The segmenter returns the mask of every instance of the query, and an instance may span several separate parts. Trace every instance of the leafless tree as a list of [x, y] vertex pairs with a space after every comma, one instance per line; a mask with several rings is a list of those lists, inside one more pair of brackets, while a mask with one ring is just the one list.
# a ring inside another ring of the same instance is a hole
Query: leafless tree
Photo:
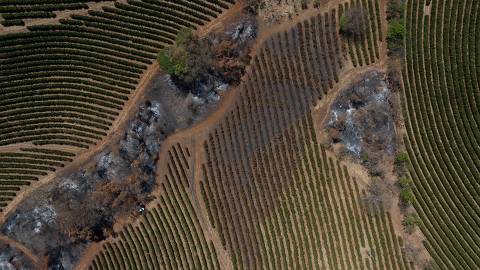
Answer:
[[381, 209], [386, 209], [390, 207], [391, 203], [391, 196], [389, 196], [389, 190], [388, 185], [385, 180], [378, 178], [372, 178], [372, 179], [367, 188], [367, 191], [364, 198], [364, 204], [366, 209], [369, 214], [375, 214]]
[[351, 36], [356, 35], [360, 36], [365, 34], [367, 31], [367, 13], [364, 8], [357, 6], [347, 10], [344, 15], [340, 19], [340, 28], [341, 32], [347, 35]]

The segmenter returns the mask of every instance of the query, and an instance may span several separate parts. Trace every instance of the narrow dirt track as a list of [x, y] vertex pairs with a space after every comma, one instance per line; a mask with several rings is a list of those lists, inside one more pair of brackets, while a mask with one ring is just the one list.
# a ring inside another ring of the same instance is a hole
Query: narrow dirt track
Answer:
[[37, 266], [39, 266], [40, 260], [37, 256], [33, 254], [30, 250], [20, 243], [13, 240], [3, 235], [0, 235], [0, 242], [3, 242], [12, 246], [19, 250], [24, 254]]
[[18, 144], [13, 144], [2, 146], [0, 146], [0, 152], [9, 152], [18, 151], [22, 148], [34, 147], [35, 146], [31, 143], [16, 143]]

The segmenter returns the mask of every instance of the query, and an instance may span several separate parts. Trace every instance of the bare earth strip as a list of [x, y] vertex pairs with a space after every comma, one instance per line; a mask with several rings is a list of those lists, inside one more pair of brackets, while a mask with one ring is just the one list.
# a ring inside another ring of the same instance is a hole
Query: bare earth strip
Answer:
[[30, 250], [20, 243], [17, 242], [5, 236], [1, 235], [0, 236], [0, 242], [3, 242], [10, 245], [19, 250], [31, 260], [34, 265], [39, 266], [40, 260], [37, 256], [33, 254]]

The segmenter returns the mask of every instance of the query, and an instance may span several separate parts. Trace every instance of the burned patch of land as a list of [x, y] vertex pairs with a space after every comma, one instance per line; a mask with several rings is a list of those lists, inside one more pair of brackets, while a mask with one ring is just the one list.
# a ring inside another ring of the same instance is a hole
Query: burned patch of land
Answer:
[[73, 168], [50, 183], [37, 189], [18, 206], [14, 212], [10, 214], [0, 229], [3, 234], [21, 243], [44, 260], [50, 269], [72, 269], [86, 248], [91, 244], [115, 235], [114, 226], [119, 220], [135, 218], [144, 212], [146, 204], [155, 198], [151, 195], [157, 184], [156, 174], [158, 157], [162, 144], [167, 137], [180, 129], [186, 128], [202, 119], [215, 109], [220, 96], [232, 86], [238, 84], [250, 59], [250, 45], [256, 34], [255, 22], [250, 18], [233, 22], [220, 32], [214, 32], [196, 41], [199, 46], [210, 48], [212, 52], [200, 59], [213, 65], [209, 68], [195, 73], [191, 85], [184, 85], [179, 82], [177, 77], [159, 73], [154, 76], [144, 95], [144, 100], [129, 121], [121, 136], [113, 141], [89, 161], [77, 168]]
[[59, 178], [52, 183], [37, 190], [32, 196], [25, 200], [7, 220], [2, 227], [2, 233], [22, 243], [37, 254], [48, 257], [50, 266], [70, 269], [88, 244], [94, 241], [100, 241], [113, 234], [113, 226], [116, 220], [126, 215], [133, 215], [141, 213], [145, 204], [152, 199], [149, 195], [155, 186], [156, 163], [161, 144], [166, 137], [173, 132], [174, 128], [167, 119], [161, 104], [156, 101], [146, 101], [140, 108], [121, 139], [105, 149], [90, 162], [77, 171]]
[[385, 74], [377, 71], [372, 71], [362, 75], [354, 84], [339, 93], [331, 106], [330, 116], [326, 125], [331, 141], [342, 154], [349, 154], [360, 161], [367, 168], [372, 175], [383, 174], [381, 164], [386, 159], [391, 159], [395, 153], [398, 144], [395, 132], [395, 112], [392, 97], [392, 91], [389, 87]]
[[8, 243], [4, 243], [0, 240], [0, 269], [11, 270], [27, 270], [34, 269], [34, 263], [21, 251]]
[[169, 74], [174, 85], [184, 93], [190, 93], [208, 103], [216, 102], [219, 98], [219, 93], [223, 92], [233, 85], [238, 85], [242, 76], [244, 75], [246, 66], [249, 65], [251, 59], [250, 52], [257, 36], [257, 21], [254, 16], [246, 12], [242, 12], [235, 20], [226, 25], [220, 30], [211, 32], [204, 36], [199, 36], [188, 29], [184, 29], [177, 37], [175, 44], [169, 48], [162, 50], [159, 54], [158, 59], [161, 67]]

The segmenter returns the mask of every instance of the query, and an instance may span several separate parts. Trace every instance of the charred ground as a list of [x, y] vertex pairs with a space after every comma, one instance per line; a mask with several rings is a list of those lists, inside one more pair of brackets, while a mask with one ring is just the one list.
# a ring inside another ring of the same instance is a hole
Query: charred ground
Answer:
[[[46, 260], [49, 269], [72, 269], [86, 248], [92, 243], [101, 241], [109, 237], [115, 236], [114, 225], [121, 220], [134, 218], [143, 213], [146, 204], [155, 198], [151, 195], [156, 186], [156, 168], [159, 151], [164, 140], [177, 130], [186, 128], [201, 120], [213, 110], [224, 92], [237, 85], [250, 60], [250, 49], [256, 37], [256, 22], [254, 17], [245, 12], [245, 16], [239, 16], [221, 30], [211, 32], [202, 37], [194, 36], [190, 37], [185, 48], [188, 57], [189, 73], [179, 76], [159, 73], [154, 76], [139, 108], [131, 118], [121, 138], [106, 147], [90, 161], [69, 173], [38, 189], [22, 202], [1, 227], [2, 233], [19, 242]], [[14, 249], [5, 249], [5, 254], [0, 255], [0, 260], [13, 261], [26, 269], [33, 266], [17, 254]]]

